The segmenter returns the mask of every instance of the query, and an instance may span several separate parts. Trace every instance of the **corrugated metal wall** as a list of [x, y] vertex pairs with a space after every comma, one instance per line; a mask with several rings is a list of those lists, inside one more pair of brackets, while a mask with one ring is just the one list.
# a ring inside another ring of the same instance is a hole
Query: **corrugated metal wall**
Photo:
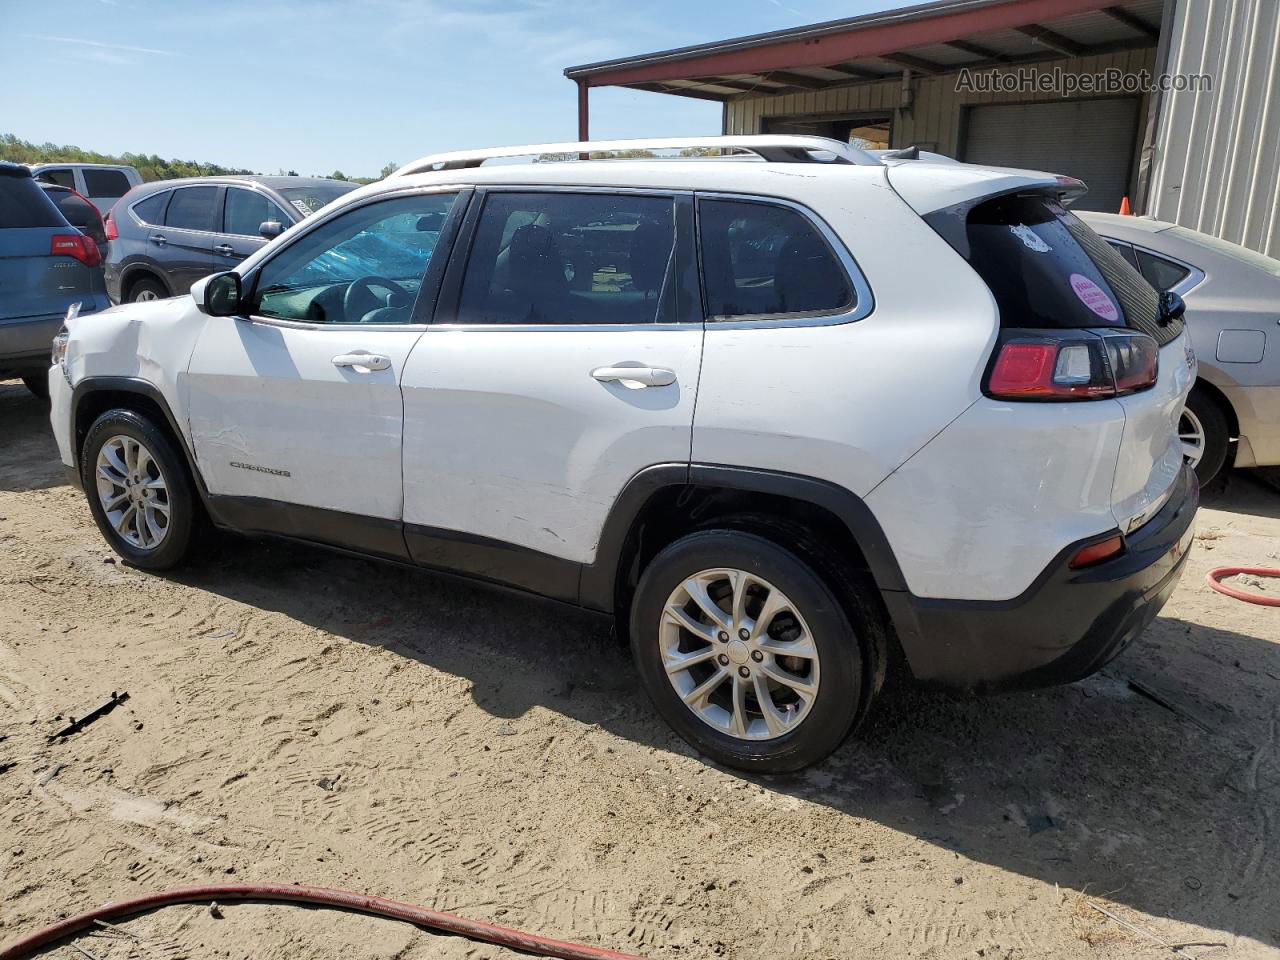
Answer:
[[1169, 74], [1211, 74], [1215, 81], [1212, 93], [1181, 91], [1163, 94], [1148, 208], [1152, 214], [1280, 258], [1280, 4], [1275, 0], [1179, 0], [1171, 40], [1168, 69]]
[[[747, 96], [727, 102], [725, 133], [732, 134], [762, 133], [763, 118], [779, 116], [795, 117], [884, 112], [893, 118], [893, 146], [917, 145], [955, 157], [960, 146], [963, 107], [971, 104], [1047, 100], [1061, 97], [1012, 93], [982, 94], [956, 91], [956, 73], [931, 77], [916, 77], [913, 82], [913, 101], [910, 109], [900, 109], [902, 85], [899, 79], [782, 96], [756, 97]], [[1065, 72], [1092, 73], [1116, 67], [1129, 73], [1154, 69], [1154, 47], [1118, 53], [1053, 61], [1045, 67], [1061, 66]], [[1145, 119], [1147, 107], [1145, 97], [1138, 114]], [[1276, 4], [1276, 0], [1256, 0], [1260, 3]]]

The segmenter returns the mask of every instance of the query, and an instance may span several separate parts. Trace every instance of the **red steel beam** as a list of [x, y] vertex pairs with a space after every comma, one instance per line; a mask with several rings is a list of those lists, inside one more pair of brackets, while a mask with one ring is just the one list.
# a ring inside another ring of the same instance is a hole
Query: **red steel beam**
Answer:
[[924, 19], [879, 24], [838, 34], [798, 39], [668, 61], [596, 73], [578, 78], [579, 85], [602, 86], [681, 79], [718, 74], [758, 74], [805, 66], [823, 66], [861, 58], [877, 57], [924, 45], [941, 44], [982, 32], [1017, 28], [1114, 5], [1115, 0], [1010, 0], [1004, 3], [948, 13]]
[[589, 140], [589, 83], [584, 79], [577, 79], [577, 83], [578, 141], [583, 142]]

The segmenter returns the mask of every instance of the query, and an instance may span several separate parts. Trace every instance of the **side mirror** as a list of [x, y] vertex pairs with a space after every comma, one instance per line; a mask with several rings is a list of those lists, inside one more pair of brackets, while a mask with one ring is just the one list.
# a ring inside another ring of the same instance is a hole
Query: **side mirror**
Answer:
[[1185, 302], [1180, 295], [1172, 291], [1165, 291], [1160, 296], [1160, 320], [1162, 325], [1167, 325], [1183, 317], [1185, 310]]
[[280, 221], [272, 220], [260, 223], [259, 232], [262, 237], [268, 240], [274, 239], [283, 233], [285, 229], [284, 225]]
[[241, 288], [241, 278], [237, 273], [227, 272], [203, 278], [192, 286], [191, 293], [198, 309], [205, 314], [212, 316], [235, 316], [240, 312]]

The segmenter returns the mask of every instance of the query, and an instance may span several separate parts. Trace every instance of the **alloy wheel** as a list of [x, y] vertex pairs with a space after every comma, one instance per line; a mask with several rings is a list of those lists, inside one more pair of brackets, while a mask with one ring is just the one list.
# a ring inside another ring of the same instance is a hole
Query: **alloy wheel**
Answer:
[[159, 296], [153, 289], [145, 288], [138, 291], [133, 298], [133, 302], [148, 302], [160, 300]]
[[1178, 426], [1179, 437], [1185, 462], [1194, 468], [1204, 455], [1205, 441], [1205, 434], [1203, 424], [1193, 411], [1188, 408], [1184, 408]]
[[819, 692], [820, 664], [816, 643], [799, 609], [780, 589], [762, 578], [737, 568], [703, 570], [684, 580], [671, 593], [663, 609], [658, 635], [665, 672], [679, 697], [699, 719], [717, 731], [741, 740], [771, 740], [793, 731], [809, 714]]
[[123, 434], [109, 437], [102, 445], [97, 456], [95, 475], [98, 498], [107, 521], [121, 538], [132, 547], [142, 550], [154, 550], [163, 542], [168, 532], [171, 519], [171, 509], [168, 486], [159, 464], [149, 450], [135, 438]]

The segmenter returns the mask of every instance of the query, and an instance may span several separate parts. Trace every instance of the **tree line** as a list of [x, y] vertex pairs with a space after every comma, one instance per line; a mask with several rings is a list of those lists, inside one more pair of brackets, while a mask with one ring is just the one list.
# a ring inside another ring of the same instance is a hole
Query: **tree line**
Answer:
[[[0, 160], [26, 164], [53, 162], [114, 164], [134, 166], [146, 182], [187, 177], [234, 175], [252, 175], [259, 172], [244, 168], [225, 167], [218, 164], [186, 160], [166, 159], [154, 154], [148, 155], [128, 152], [117, 155], [112, 155], [84, 149], [74, 145], [61, 145], [52, 143], [35, 144], [8, 133], [0, 135]], [[360, 183], [372, 182], [375, 178], [350, 177], [336, 170], [328, 177]], [[382, 177], [395, 170], [396, 164], [388, 164], [383, 168]], [[298, 176], [298, 171], [281, 169], [277, 175]]]

